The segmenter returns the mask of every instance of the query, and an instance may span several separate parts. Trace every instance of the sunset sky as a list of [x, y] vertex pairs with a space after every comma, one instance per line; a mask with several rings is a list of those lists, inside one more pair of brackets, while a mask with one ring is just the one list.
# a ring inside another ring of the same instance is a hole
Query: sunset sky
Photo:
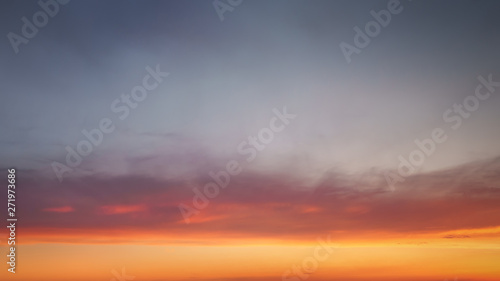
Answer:
[[[44, 10], [37, 1], [1, 1], [0, 29], [5, 38], [0, 43], [0, 98], [0, 173], [5, 180], [8, 168], [16, 168], [17, 263], [15, 275], [7, 271], [7, 228], [0, 232], [1, 280], [44, 281], [136, 280], [141, 281], [185, 280], [198, 281], [299, 281], [303, 280], [366, 281], [499, 281], [500, 277], [500, 51], [500, 3], [493, 1], [399, 1], [399, 10], [371, 41], [347, 59], [340, 46], [343, 42], [356, 47], [356, 30], [375, 20], [373, 14], [387, 9], [394, 0], [374, 1], [233, 0], [181, 1], [59, 1], [40, 0], [58, 6], [57, 12], [25, 43], [13, 46], [9, 33], [23, 36], [24, 17], [33, 22], [33, 15]], [[139, 101], [124, 101], [142, 87], [148, 93]], [[7, 191], [1, 192], [0, 201], [6, 208]], [[7, 212], [3, 207], [0, 216], [6, 226]], [[117, 273], [128, 275], [120, 280]]]

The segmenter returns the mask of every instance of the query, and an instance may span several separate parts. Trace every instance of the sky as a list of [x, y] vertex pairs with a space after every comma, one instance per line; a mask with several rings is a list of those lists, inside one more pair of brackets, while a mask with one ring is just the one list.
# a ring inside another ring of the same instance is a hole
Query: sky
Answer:
[[[18, 254], [17, 274], [2, 270], [1, 280], [110, 280], [123, 269], [136, 280], [306, 280], [412, 280], [499, 280], [500, 151], [498, 122], [500, 115], [499, 33], [498, 1], [305, 1], [301, 0], [131, 1], [5, 1], [0, 3], [0, 86], [0, 165], [4, 179], [8, 169], [15, 168], [17, 180]], [[292, 269], [314, 254], [319, 244], [329, 257], [301, 275]], [[7, 232], [2, 231], [0, 251], [8, 255]], [[388, 16], [384, 25], [376, 23], [374, 15]], [[379, 27], [378, 33], [370, 37], [370, 21]], [[0, 192], [0, 200], [7, 201], [7, 192]], [[5, 209], [0, 216], [7, 220]]]

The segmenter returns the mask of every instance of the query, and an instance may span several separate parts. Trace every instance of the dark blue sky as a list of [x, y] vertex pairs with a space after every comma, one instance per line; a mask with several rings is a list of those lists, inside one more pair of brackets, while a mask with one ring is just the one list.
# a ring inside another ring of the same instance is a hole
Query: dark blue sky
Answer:
[[[423, 170], [433, 170], [500, 155], [498, 126], [500, 99], [497, 92], [454, 131], [443, 119], [443, 113], [474, 93], [480, 75], [499, 80], [500, 18], [498, 1], [401, 1], [403, 12], [392, 16], [391, 22], [348, 64], [339, 46], [341, 42], [353, 43], [355, 25], [361, 27], [373, 19], [369, 11], [387, 9], [387, 1], [246, 1], [225, 14], [222, 22], [211, 1], [74, 1], [60, 7], [59, 12], [15, 53], [7, 36], [11, 32], [21, 35], [22, 17], [31, 18], [40, 8], [36, 1], [1, 1], [0, 33], [4, 35], [0, 48], [0, 80], [2, 100], [0, 111], [0, 165], [51, 172], [51, 162], [64, 162], [67, 146], [74, 146], [84, 138], [81, 131], [96, 128], [103, 117], [112, 119], [116, 128], [77, 168], [89, 173], [120, 173], [166, 165], [162, 161], [139, 165], [135, 160], [161, 156], [171, 159], [173, 154], [179, 154], [177, 165], [190, 155], [219, 159], [232, 158], [240, 142], [266, 125], [274, 108], [286, 107], [300, 117], [278, 137], [254, 165], [256, 169], [279, 169], [291, 160], [302, 169], [305, 176], [313, 177], [334, 166], [353, 172], [373, 167], [392, 168], [398, 166], [397, 157], [412, 152], [415, 138], [427, 138], [436, 126], [444, 129], [450, 138], [425, 165]], [[146, 73], [146, 66], [157, 66], [171, 74], [125, 119], [120, 121], [110, 107], [113, 101], [139, 84]]]

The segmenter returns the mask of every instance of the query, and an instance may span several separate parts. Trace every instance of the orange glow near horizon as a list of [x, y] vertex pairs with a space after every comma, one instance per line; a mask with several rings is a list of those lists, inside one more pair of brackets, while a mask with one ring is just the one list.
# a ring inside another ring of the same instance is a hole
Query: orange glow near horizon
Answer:
[[[294, 265], [301, 267], [304, 259], [313, 256], [316, 244], [297, 246], [187, 246], [104, 245], [38, 244], [19, 247], [19, 253], [24, 257], [17, 270], [16, 276], [18, 280], [109, 280], [113, 278], [112, 269], [119, 271], [124, 267], [128, 275], [136, 276], [136, 280], [161, 280], [167, 276], [171, 280], [200, 280], [222, 278], [253, 278], [267, 280], [280, 280], [283, 273]], [[404, 247], [356, 247], [354, 248], [335, 248], [327, 260], [318, 263], [317, 270], [311, 276], [311, 280], [325, 280], [335, 278], [346, 280], [410, 280], [415, 277], [421, 280], [445, 280], [454, 276], [460, 276], [459, 280], [466, 280], [472, 276], [478, 280], [494, 280], [500, 273], [500, 269], [497, 265], [500, 258], [500, 249], [459, 249]], [[6, 273], [1, 272], [0, 277], [4, 278]], [[69, 255], [72, 259], [64, 259]]]
[[[33, 281], [56, 280], [112, 280], [114, 270], [121, 272], [123, 267], [127, 274], [143, 281], [164, 280], [199, 280], [248, 278], [258, 280], [281, 280], [283, 273], [296, 265], [300, 268], [306, 258], [314, 256], [314, 250], [321, 245], [316, 239], [328, 240], [327, 235], [317, 237], [313, 240], [307, 239], [284, 240], [244, 237], [226, 238], [207, 233], [204, 239], [190, 240], [195, 237], [154, 234], [115, 230], [114, 233], [97, 232], [93, 234], [73, 232], [58, 235], [51, 231], [35, 234], [26, 233], [17, 253], [23, 258], [18, 267], [15, 280]], [[469, 229], [445, 232], [392, 236], [387, 233], [370, 233], [370, 237], [331, 234], [329, 246], [334, 249], [325, 261], [321, 261], [309, 280], [373, 280], [377, 281], [416, 280], [451, 280], [456, 276], [461, 280], [471, 280], [494, 281], [500, 274], [498, 263], [500, 256], [500, 239], [497, 234], [500, 227]], [[38, 241], [35, 237], [44, 241], [44, 235], [54, 241], [68, 241], [62, 244]], [[465, 237], [479, 234], [484, 235], [470, 238]], [[0, 277], [4, 279], [6, 273], [1, 273]], [[6, 247], [2, 247], [2, 252], [7, 252]], [[113, 239], [120, 236], [123, 241]], [[101, 242], [96, 245], [92, 240]], [[127, 232], [129, 237], [123, 236]]]
[[[157, 188], [143, 189], [142, 181], [131, 186], [124, 186], [129, 180], [114, 184], [93, 182], [84, 189], [69, 184], [66, 193], [87, 194], [65, 204], [66, 197], [42, 200], [43, 190], [34, 188], [23, 197], [28, 198], [22, 210], [29, 210], [18, 230], [16, 275], [10, 276], [7, 271], [0, 273], [1, 281], [7, 277], [23, 281], [69, 281], [118, 280], [112, 273], [124, 271], [138, 281], [188, 280], [193, 281], [276, 281], [330, 280], [353, 281], [442, 281], [447, 280], [500, 281], [500, 226], [497, 219], [500, 213], [496, 190], [486, 189], [476, 192], [478, 188], [462, 179], [462, 185], [452, 185], [448, 191], [431, 187], [437, 186], [436, 176], [429, 176], [425, 181], [391, 192], [375, 187], [351, 190], [321, 185], [314, 189], [299, 189], [278, 177], [264, 180], [252, 177], [226, 190], [204, 207], [194, 211], [187, 224], [179, 203], [194, 205], [191, 190], [176, 188], [165, 189], [160, 182]], [[316, 260], [320, 251], [329, 253], [323, 261]], [[331, 252], [316, 248], [325, 244], [333, 248]], [[4, 243], [1, 248], [2, 253], [7, 254], [8, 248]], [[461, 186], [467, 186], [471, 191], [463, 190]]]

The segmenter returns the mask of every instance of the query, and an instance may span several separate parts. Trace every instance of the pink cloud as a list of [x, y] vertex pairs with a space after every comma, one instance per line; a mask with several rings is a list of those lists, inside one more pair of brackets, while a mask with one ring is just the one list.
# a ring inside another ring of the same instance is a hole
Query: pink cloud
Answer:
[[65, 207], [60, 207], [46, 208], [42, 210], [46, 212], [51, 212], [64, 213], [73, 212], [75, 211], [73, 207], [69, 206], [63, 206]]
[[145, 206], [141, 205], [116, 205], [112, 206], [103, 206], [99, 209], [105, 214], [123, 214], [141, 212], [145, 210]]

